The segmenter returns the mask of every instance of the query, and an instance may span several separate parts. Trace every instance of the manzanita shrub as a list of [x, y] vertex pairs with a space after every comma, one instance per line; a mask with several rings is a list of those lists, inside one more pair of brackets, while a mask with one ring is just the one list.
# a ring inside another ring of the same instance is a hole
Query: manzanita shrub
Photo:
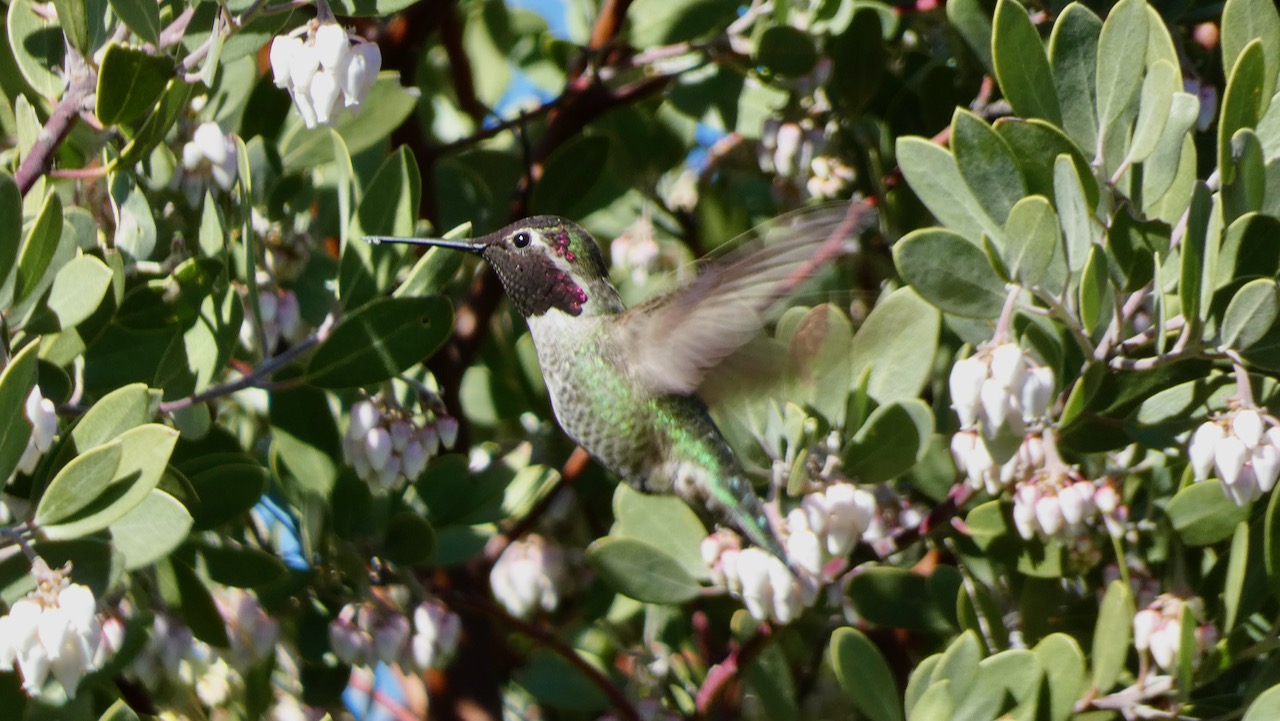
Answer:
[[[0, 296], [3, 366], [0, 376], [0, 717], [19, 719], [493, 718], [642, 719], [1280, 719], [1280, 326], [1280, 14], [1269, 0], [1070, 2], [701, 1], [265, 0], [9, 0], [0, 66]], [[553, 212], [580, 222], [602, 240], [622, 296], [635, 303], [691, 278], [690, 262], [759, 222], [809, 204], [868, 198], [881, 220], [708, 384], [717, 420], [766, 495], [790, 568], [676, 500], [620, 488], [557, 430], [523, 321], [506, 306], [491, 271], [459, 254], [364, 244], [361, 236], [483, 233], [521, 216]]]

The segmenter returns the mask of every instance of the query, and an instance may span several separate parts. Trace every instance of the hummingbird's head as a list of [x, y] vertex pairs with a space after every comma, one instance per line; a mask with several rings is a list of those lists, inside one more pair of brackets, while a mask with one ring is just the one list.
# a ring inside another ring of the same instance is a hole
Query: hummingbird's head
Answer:
[[575, 316], [585, 313], [591, 315], [617, 312], [623, 307], [616, 291], [608, 282], [608, 269], [595, 239], [577, 224], [557, 216], [535, 216], [512, 223], [493, 233], [475, 238], [458, 240], [369, 237], [370, 242], [400, 242], [453, 248], [479, 254], [495, 269], [515, 309], [526, 317], [541, 315], [553, 309]]

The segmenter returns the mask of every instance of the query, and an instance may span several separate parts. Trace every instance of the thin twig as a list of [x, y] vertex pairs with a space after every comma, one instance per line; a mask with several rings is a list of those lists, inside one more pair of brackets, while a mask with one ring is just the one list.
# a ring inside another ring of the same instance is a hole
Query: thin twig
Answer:
[[20, 193], [24, 196], [51, 167], [54, 153], [73, 128], [81, 113], [96, 90], [97, 75], [93, 68], [73, 48], [67, 47], [65, 58], [66, 75], [70, 80], [66, 91], [40, 131], [33, 146], [23, 159], [14, 177]]
[[696, 694], [695, 701], [698, 717], [706, 719], [714, 705], [731, 682], [739, 677], [741, 669], [751, 660], [762, 651], [772, 635], [772, 627], [767, 623], [762, 623], [755, 635], [742, 645], [735, 644], [726, 658], [710, 668]]

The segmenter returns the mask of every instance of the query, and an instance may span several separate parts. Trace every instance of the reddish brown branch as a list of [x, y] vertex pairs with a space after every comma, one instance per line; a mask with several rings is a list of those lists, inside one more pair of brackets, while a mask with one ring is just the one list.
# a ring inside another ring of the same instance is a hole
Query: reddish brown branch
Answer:
[[81, 112], [96, 89], [96, 73], [73, 48], [68, 47], [65, 55], [66, 75], [71, 79], [63, 96], [40, 131], [33, 146], [23, 159], [14, 177], [20, 193], [25, 196], [38, 179], [50, 170], [55, 152], [73, 128]]
[[707, 718], [711, 710], [730, 683], [738, 678], [742, 668], [764, 649], [765, 645], [772, 636], [772, 627], [767, 623], [762, 623], [756, 634], [743, 644], [734, 644], [728, 656], [719, 663], [710, 668], [696, 695], [695, 701], [698, 718]]

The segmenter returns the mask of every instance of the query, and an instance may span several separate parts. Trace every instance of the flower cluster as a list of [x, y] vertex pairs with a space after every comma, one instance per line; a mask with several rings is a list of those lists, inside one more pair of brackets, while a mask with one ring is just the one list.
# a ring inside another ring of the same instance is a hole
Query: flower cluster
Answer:
[[[274, 354], [283, 342], [294, 344], [306, 337], [307, 328], [302, 319], [297, 295], [292, 290], [267, 288], [264, 283], [259, 289], [257, 297], [259, 313], [261, 319], [263, 340], [266, 345], [265, 353], [269, 355]], [[241, 341], [249, 350], [256, 350], [258, 343], [251, 314], [246, 303], [245, 319], [241, 329]]]
[[232, 135], [223, 133], [217, 123], [211, 121], [200, 124], [193, 133], [191, 140], [184, 144], [182, 151], [182, 164], [188, 178], [211, 177], [216, 185], [223, 190], [230, 190], [238, 176], [238, 149]]
[[753, 547], [743, 549], [740, 537], [730, 530], [721, 529], [702, 540], [701, 551], [704, 560], [710, 568], [713, 582], [726, 588], [731, 595], [742, 599], [752, 617], [760, 621], [768, 620], [786, 624], [793, 620], [816, 599], [817, 585], [812, 578], [799, 578], [777, 557], [759, 548]]
[[962, 429], [980, 427], [985, 438], [994, 438], [1006, 430], [1016, 436], [1024, 435], [1027, 427], [1045, 416], [1053, 396], [1055, 381], [1052, 369], [1035, 363], [1016, 343], [1008, 342], [979, 349], [974, 355], [956, 362], [949, 375], [949, 387], [953, 408], [959, 417]]
[[243, 672], [273, 654], [279, 633], [279, 623], [265, 611], [254, 594], [241, 589], [228, 587], [220, 590], [214, 596], [215, 603], [225, 622], [230, 643], [230, 657], [236, 669]]
[[[298, 215], [290, 225], [278, 220], [272, 220], [264, 216], [256, 207], [251, 209], [251, 222], [253, 231], [260, 239], [263, 246], [269, 281], [290, 283], [298, 280], [307, 266], [310, 256], [310, 238], [307, 232], [306, 215]], [[260, 281], [259, 286], [266, 285]]]
[[806, 494], [799, 507], [792, 510], [786, 518], [787, 542], [786, 547], [788, 559], [817, 578], [822, 577], [827, 560], [848, 555], [871, 525], [877, 514], [877, 503], [872, 493], [845, 482], [835, 482], [824, 489]]
[[646, 218], [642, 217], [630, 226], [610, 244], [610, 255], [614, 267], [627, 272], [635, 284], [642, 285], [646, 283], [651, 273], [658, 268], [662, 253], [661, 248], [655, 238], [652, 223]]
[[1241, 507], [1273, 489], [1280, 471], [1280, 421], [1255, 409], [1245, 408], [1212, 419], [1198, 427], [1191, 437], [1188, 448], [1188, 455], [1196, 481], [1203, 481], [1215, 470], [1228, 496]]
[[276, 87], [288, 89], [307, 128], [332, 124], [343, 107], [357, 110], [374, 84], [381, 66], [381, 54], [377, 45], [350, 34], [334, 22], [322, 23], [312, 21], [286, 36], [277, 37], [273, 40], [269, 54]]
[[1123, 532], [1129, 509], [1121, 503], [1119, 491], [1107, 480], [1097, 482], [1079, 477], [1078, 474], [1044, 473], [1018, 485], [1013, 495], [1013, 519], [1019, 535], [1026, 540], [1038, 537], [1043, 540], [1055, 538], [1062, 539], [1078, 534], [1100, 516], [1112, 536], [1120, 536]]
[[102, 623], [96, 612], [96, 600], [89, 587], [69, 582], [69, 567], [53, 571], [43, 559], [37, 558], [31, 567], [37, 583], [36, 589], [10, 607], [8, 614], [0, 618], [0, 670], [11, 671], [16, 667], [23, 677], [23, 688], [29, 696], [38, 694], [51, 674], [64, 689], [68, 697], [73, 697], [83, 676], [99, 668], [119, 646], [120, 634], [104, 637]]
[[181, 677], [183, 661], [189, 657], [196, 642], [189, 628], [175, 618], [164, 612], [157, 612], [152, 619], [151, 632], [145, 645], [130, 665], [130, 670], [143, 684], [152, 689], [158, 688], [163, 679]]
[[985, 490], [993, 496], [1016, 483], [1030, 478], [1045, 466], [1046, 457], [1044, 437], [1037, 433], [1028, 433], [1013, 454], [1003, 464], [993, 457], [990, 448], [976, 430], [963, 430], [953, 435], [950, 448], [957, 470], [965, 475], [968, 484], [975, 490]]
[[841, 196], [854, 178], [853, 169], [839, 157], [827, 152], [828, 138], [832, 131], [830, 127], [820, 128], [808, 117], [798, 122], [790, 121], [766, 120], [758, 152], [758, 161], [763, 171], [776, 173], [779, 180], [798, 192], [801, 182], [808, 196], [814, 198], [833, 198]]
[[40, 459], [51, 448], [57, 434], [57, 418], [56, 409], [51, 400], [43, 397], [38, 386], [34, 386], [25, 401], [25, 414], [33, 429], [18, 463], [18, 470], [25, 474], [33, 473]]
[[458, 429], [457, 420], [447, 415], [439, 415], [432, 421], [416, 424], [404, 408], [365, 400], [353, 405], [350, 414], [350, 423], [343, 440], [343, 449], [347, 460], [355, 469], [360, 478], [381, 490], [395, 490], [416, 479], [424, 470], [429, 459], [437, 454], [441, 448], [451, 449], [456, 441]]
[[558, 607], [564, 585], [568, 580], [568, 566], [563, 549], [549, 542], [540, 535], [531, 534], [525, 538], [510, 543], [494, 564], [490, 574], [490, 583], [495, 597], [514, 617], [527, 618], [539, 609], [550, 612]]
[[[1184, 614], [1191, 612], [1187, 601], [1172, 595], [1165, 594], [1158, 597], [1149, 605], [1136, 613], [1133, 622], [1134, 644], [1140, 655], [1149, 652], [1158, 667], [1168, 673], [1176, 669], [1180, 652], [1183, 620]], [[1197, 648], [1193, 663], [1197, 664], [1204, 652], [1216, 642], [1216, 629], [1210, 624], [1197, 625], [1195, 636]]]
[[461, 630], [460, 619], [436, 599], [428, 599], [414, 609], [412, 625], [404, 613], [383, 603], [346, 604], [329, 626], [330, 647], [339, 659], [352, 666], [371, 666], [379, 662], [421, 671], [445, 665], [456, 650]]

